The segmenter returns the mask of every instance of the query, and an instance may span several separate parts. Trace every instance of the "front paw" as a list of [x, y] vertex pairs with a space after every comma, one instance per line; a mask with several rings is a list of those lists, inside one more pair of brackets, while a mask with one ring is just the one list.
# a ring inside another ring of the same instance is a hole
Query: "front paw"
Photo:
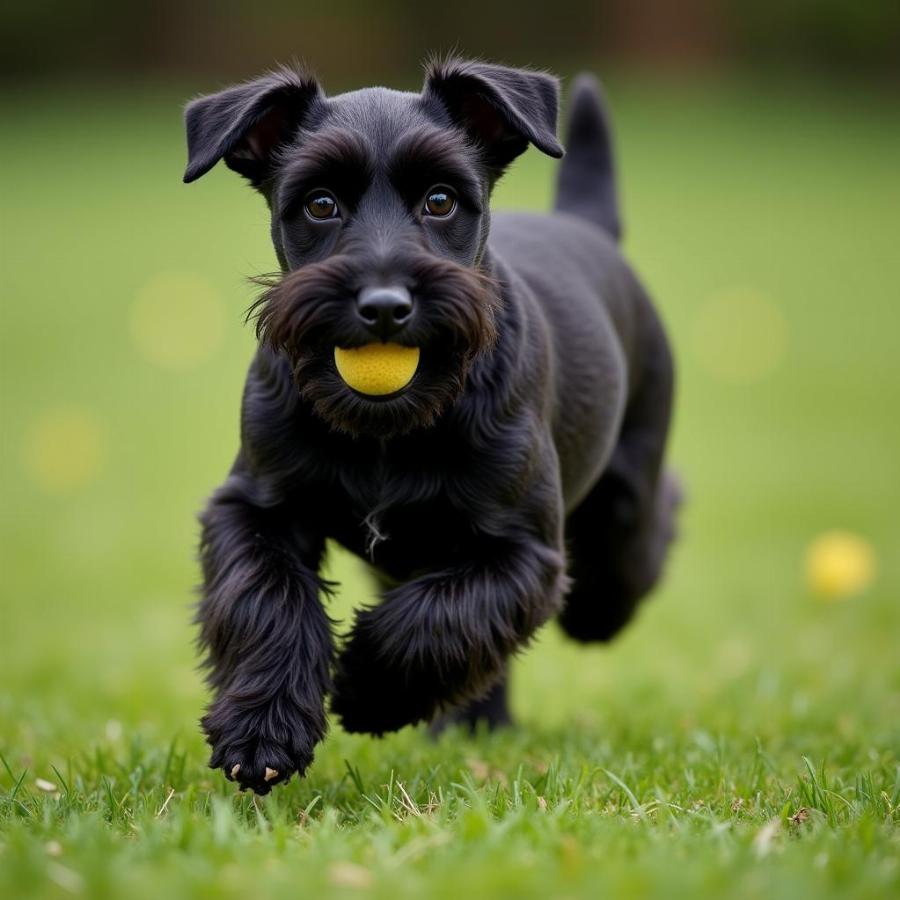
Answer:
[[311, 736], [311, 729], [296, 717], [291, 721], [285, 718], [284, 710], [273, 704], [267, 707], [246, 708], [226, 698], [220, 698], [210, 708], [202, 723], [208, 742], [212, 748], [209, 767], [222, 769], [229, 780], [237, 782], [241, 790], [249, 789], [260, 795], [266, 795], [274, 785], [287, 782], [294, 773], [302, 775], [312, 761], [315, 740]]
[[367, 733], [377, 735], [398, 730], [404, 726], [430, 720], [436, 712], [438, 691], [429, 674], [402, 660], [391, 660], [376, 656], [374, 649], [358, 631], [349, 641], [339, 659], [335, 675], [331, 706], [346, 731]]

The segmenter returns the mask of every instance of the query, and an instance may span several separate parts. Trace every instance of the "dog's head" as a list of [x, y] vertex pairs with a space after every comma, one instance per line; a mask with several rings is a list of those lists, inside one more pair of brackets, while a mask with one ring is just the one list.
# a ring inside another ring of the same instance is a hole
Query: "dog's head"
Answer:
[[[221, 160], [248, 179], [266, 198], [271, 211], [271, 234], [282, 271], [254, 306], [261, 344], [289, 357], [299, 391], [332, 427], [354, 434], [394, 435], [430, 424], [461, 393], [470, 363], [494, 343], [499, 297], [484, 265], [491, 188], [509, 163], [531, 143], [552, 157], [563, 155], [555, 135], [559, 83], [547, 74], [453, 59], [430, 64], [421, 94], [372, 88], [327, 98], [311, 75], [287, 69], [191, 102], [186, 111], [189, 160], [184, 181], [196, 180]], [[383, 341], [419, 349], [418, 368], [407, 385], [380, 397], [354, 390], [338, 375], [334, 348], [357, 348]]]

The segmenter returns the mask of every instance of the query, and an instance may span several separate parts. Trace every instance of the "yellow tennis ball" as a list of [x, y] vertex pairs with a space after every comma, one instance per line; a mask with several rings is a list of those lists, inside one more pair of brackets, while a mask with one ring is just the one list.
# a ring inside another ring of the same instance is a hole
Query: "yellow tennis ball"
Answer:
[[844, 531], [831, 531], [821, 535], [812, 542], [806, 553], [806, 581], [811, 591], [821, 599], [833, 601], [845, 599], [864, 591], [874, 579], [876, 568], [875, 554], [871, 545], [860, 536]]
[[420, 352], [419, 348], [403, 346], [395, 343], [372, 343], [358, 348], [345, 348], [335, 347], [334, 356], [337, 370], [343, 380], [353, 389], [366, 395], [379, 396], [391, 394], [405, 387], [412, 379], [418, 367]]

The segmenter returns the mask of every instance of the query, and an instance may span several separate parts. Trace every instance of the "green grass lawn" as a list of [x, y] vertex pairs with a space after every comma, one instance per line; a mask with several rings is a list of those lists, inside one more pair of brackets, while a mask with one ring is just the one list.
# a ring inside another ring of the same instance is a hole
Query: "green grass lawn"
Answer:
[[[0, 896], [168, 897], [425, 896], [886, 897], [900, 893], [900, 337], [900, 119], [896, 105], [861, 93], [770, 86], [613, 83], [630, 256], [653, 292], [672, 333], [680, 366], [680, 393], [672, 456], [691, 493], [669, 579], [621, 640], [606, 649], [571, 646], [551, 624], [512, 671], [517, 729], [497, 735], [447, 734], [436, 743], [414, 728], [379, 741], [332, 731], [306, 778], [255, 802], [208, 769], [197, 722], [205, 697], [192, 646], [195, 510], [224, 475], [236, 449], [239, 392], [253, 343], [241, 316], [254, 294], [243, 277], [273, 269], [264, 206], [225, 169], [185, 188], [179, 102], [192, 91], [64, 90], [2, 100], [2, 232], [0, 614]], [[880, 564], [873, 586], [843, 603], [824, 603], [805, 587], [802, 559], [811, 539], [832, 528], [849, 529], [871, 542]], [[498, 189], [497, 205], [542, 208], [551, 197], [552, 164], [531, 153]], [[341, 617], [373, 594], [360, 565], [335, 550], [328, 566], [343, 586], [333, 610]]]

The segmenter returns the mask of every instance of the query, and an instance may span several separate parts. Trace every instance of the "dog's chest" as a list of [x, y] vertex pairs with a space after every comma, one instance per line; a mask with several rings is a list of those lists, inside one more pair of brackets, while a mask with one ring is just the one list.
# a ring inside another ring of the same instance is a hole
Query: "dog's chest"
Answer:
[[332, 537], [352, 552], [392, 577], [403, 579], [422, 570], [449, 565], [463, 555], [473, 533], [471, 517], [458, 499], [459, 485], [444, 466], [435, 465], [434, 459], [371, 459], [357, 467], [350, 478], [345, 471], [341, 487], [330, 506], [330, 532]]
[[367, 508], [363, 506], [347, 506], [335, 521], [332, 536], [346, 548], [393, 578], [403, 579], [422, 571], [450, 565], [464, 554], [470, 527], [465, 516], [444, 498], [437, 497], [427, 501], [390, 504]]

